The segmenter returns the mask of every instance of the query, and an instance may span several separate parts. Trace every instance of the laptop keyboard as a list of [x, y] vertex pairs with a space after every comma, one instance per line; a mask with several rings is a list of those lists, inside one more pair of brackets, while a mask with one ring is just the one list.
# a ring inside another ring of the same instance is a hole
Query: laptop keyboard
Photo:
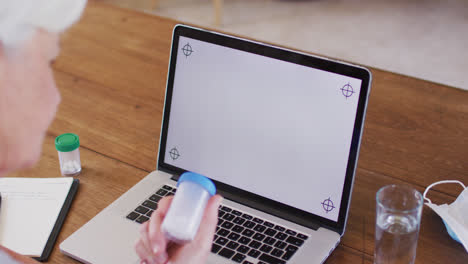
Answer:
[[176, 189], [167, 185], [165, 185], [153, 194], [146, 200], [143, 202], [130, 213], [125, 217], [128, 219], [136, 222], [141, 224], [149, 220], [153, 211], [157, 209], [157, 204], [162, 197], [176, 194], [175, 193]]
[[[227, 206], [220, 206], [218, 214], [218, 221], [211, 252], [231, 260], [238, 263], [247, 264], [286, 264], [287, 262], [305, 242], [309, 237], [304, 234], [270, 222]], [[153, 211], [157, 209], [157, 204], [162, 197], [175, 194], [177, 188], [165, 185], [134, 209], [126, 218], [141, 224], [148, 221]]]

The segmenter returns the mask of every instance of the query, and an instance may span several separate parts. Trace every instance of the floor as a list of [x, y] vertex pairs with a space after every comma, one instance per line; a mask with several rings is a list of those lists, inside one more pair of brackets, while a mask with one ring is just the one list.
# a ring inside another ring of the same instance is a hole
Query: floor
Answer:
[[214, 12], [212, 0], [158, 0], [157, 8], [153, 8], [155, 0], [100, 0], [198, 25], [216, 28], [233, 33], [359, 64], [374, 67], [468, 90], [468, 0], [395, 0], [391, 1], [385, 0], [224, 0], [223, 24], [219, 26], [214, 25]]

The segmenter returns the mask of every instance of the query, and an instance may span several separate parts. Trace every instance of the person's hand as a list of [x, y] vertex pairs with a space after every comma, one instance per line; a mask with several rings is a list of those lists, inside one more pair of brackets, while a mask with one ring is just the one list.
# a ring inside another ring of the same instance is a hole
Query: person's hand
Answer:
[[208, 201], [203, 218], [202, 218], [198, 232], [193, 241], [182, 245], [175, 244], [166, 239], [161, 230], [161, 225], [171, 203], [173, 197], [165, 197], [159, 201], [157, 210], [152, 214], [151, 219], [142, 225], [140, 231], [141, 235], [135, 246], [135, 250], [140, 258], [142, 264], [184, 264], [188, 263], [195, 264], [201, 264], [205, 263], [210, 251], [217, 223], [218, 209], [222, 200], [221, 195], [215, 195]]

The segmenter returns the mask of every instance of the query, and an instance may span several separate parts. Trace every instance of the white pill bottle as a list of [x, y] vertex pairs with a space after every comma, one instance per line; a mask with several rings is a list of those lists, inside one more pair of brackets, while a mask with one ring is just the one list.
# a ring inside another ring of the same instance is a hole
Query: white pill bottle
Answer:
[[216, 192], [216, 188], [213, 182], [205, 176], [191, 172], [185, 172], [180, 177], [177, 184], [177, 190], [168, 211], [162, 224], [162, 232], [168, 239], [176, 243], [181, 244], [191, 241], [195, 238], [208, 201]]
[[71, 133], [66, 133], [59, 136], [55, 138], [55, 144], [58, 154], [60, 164], [60, 168], [62, 175], [67, 176], [74, 176], [79, 175], [81, 171], [81, 167], [80, 154], [79, 149], [80, 143], [78, 135]]

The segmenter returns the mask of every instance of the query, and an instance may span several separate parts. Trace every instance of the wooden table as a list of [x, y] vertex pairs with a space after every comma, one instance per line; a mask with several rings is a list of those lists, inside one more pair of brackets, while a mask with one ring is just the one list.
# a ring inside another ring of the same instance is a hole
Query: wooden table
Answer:
[[[92, 2], [88, 6], [82, 20], [64, 35], [61, 54], [53, 66], [57, 83], [62, 95], [62, 101], [56, 119], [48, 131], [41, 160], [36, 168], [15, 173], [8, 176], [60, 177], [57, 154], [54, 145], [54, 137], [65, 132], [76, 132], [81, 137], [81, 156], [84, 168], [79, 178], [81, 182], [79, 191], [67, 218], [49, 262], [54, 263], [74, 263], [75, 261], [61, 254], [57, 245], [136, 183], [156, 167], [157, 154], [172, 30], [175, 21]], [[332, 254], [326, 263], [373, 263], [375, 215], [375, 193], [383, 185], [394, 183], [408, 183], [421, 191], [432, 182], [445, 179], [458, 179], [468, 185], [468, 92], [429, 82], [372, 68], [373, 82], [349, 217], [346, 232], [339, 247]], [[468, 256], [463, 247], [448, 236], [439, 217], [426, 206], [423, 213], [418, 244], [416, 263], [468, 263]], [[430, 196], [437, 203], [452, 202], [461, 190], [457, 185], [436, 187]]]

